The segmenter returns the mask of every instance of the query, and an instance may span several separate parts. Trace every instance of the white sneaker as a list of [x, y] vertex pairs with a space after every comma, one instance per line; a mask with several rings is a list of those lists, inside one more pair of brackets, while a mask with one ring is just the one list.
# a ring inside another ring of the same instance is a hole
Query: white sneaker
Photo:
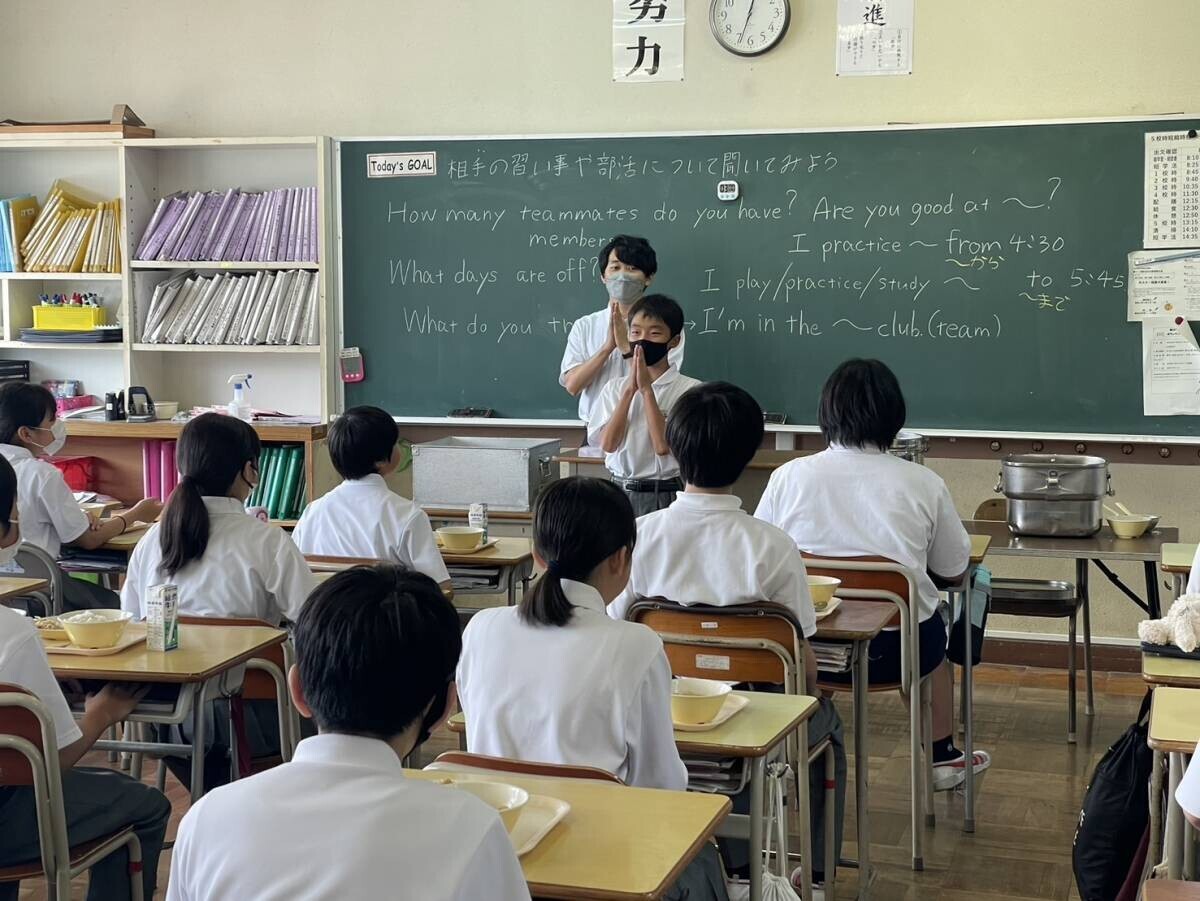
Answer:
[[[795, 867], [790, 876], [790, 882], [798, 897], [801, 892], [801, 867]], [[825, 893], [823, 883], [818, 883], [814, 882], [812, 885], [812, 897], [813, 901], [825, 901]], [[730, 900], [732, 901], [732, 895]]]
[[[965, 781], [965, 755], [961, 755], [955, 760], [941, 763], [933, 766], [934, 791], [946, 791], [955, 789]], [[973, 754], [973, 768], [976, 775], [987, 770], [991, 762], [990, 754], [982, 750], [976, 750]]]

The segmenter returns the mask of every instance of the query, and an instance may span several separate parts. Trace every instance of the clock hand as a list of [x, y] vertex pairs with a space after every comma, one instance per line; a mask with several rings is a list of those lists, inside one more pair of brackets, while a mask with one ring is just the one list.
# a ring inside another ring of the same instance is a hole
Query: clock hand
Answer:
[[747, 12], [746, 18], [741, 32], [738, 39], [739, 45], [743, 39], [752, 15], [755, 0], [751, 0]]

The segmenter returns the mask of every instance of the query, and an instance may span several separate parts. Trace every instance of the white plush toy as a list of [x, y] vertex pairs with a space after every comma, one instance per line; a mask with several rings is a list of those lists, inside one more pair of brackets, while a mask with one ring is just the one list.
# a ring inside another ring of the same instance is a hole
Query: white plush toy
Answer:
[[1200, 644], [1200, 594], [1187, 594], [1178, 598], [1172, 605], [1164, 618], [1156, 620], [1144, 620], [1139, 624], [1138, 634], [1141, 641], [1159, 645], [1173, 644], [1186, 653], [1194, 652]]

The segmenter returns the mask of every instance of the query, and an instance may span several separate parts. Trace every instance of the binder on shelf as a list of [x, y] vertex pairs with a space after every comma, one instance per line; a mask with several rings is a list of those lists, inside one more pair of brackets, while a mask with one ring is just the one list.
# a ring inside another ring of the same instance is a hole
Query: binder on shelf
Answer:
[[279, 503], [279, 514], [274, 518], [290, 518], [300, 488], [299, 483], [302, 474], [303, 447], [293, 446], [288, 448], [287, 468], [285, 472]]

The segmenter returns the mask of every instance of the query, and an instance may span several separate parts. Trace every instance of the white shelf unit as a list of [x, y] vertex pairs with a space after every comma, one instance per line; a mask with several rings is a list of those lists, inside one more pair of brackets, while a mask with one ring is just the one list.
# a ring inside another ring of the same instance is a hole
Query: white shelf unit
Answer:
[[[21, 272], [0, 274], [0, 359], [29, 359], [31, 380], [80, 379], [85, 390], [102, 400], [105, 392], [118, 390], [128, 384], [127, 354], [124, 343], [81, 345], [50, 345], [21, 342], [21, 329], [33, 326], [32, 308], [39, 304], [38, 294], [93, 292], [101, 296], [109, 324], [124, 322], [125, 275], [118, 273], [97, 273]], [[55, 179], [63, 179], [98, 199], [109, 200], [122, 196], [121, 163], [122, 141], [113, 140], [0, 140], [0, 198], [25, 194], [35, 195], [42, 203]]]
[[[304, 138], [184, 139], [143, 139], [123, 141], [122, 155], [125, 187], [125, 214], [130, 248], [135, 249], [160, 199], [178, 191], [223, 191], [234, 187], [251, 192], [298, 186], [318, 187], [319, 263], [128, 261], [127, 287], [130, 309], [127, 336], [131, 384], [144, 384], [155, 398], [178, 401], [183, 406], [224, 402], [232, 392], [226, 383], [229, 375], [242, 371], [254, 374], [249, 401], [256, 407], [324, 417], [330, 414], [328, 380], [325, 376], [330, 280], [325, 262], [330, 244], [328, 230], [329, 141], [325, 137]], [[193, 269], [201, 273], [296, 269], [315, 270], [319, 276], [319, 346], [254, 346], [158, 345], [141, 342], [141, 333], [153, 291], [158, 284], [182, 270]]]

